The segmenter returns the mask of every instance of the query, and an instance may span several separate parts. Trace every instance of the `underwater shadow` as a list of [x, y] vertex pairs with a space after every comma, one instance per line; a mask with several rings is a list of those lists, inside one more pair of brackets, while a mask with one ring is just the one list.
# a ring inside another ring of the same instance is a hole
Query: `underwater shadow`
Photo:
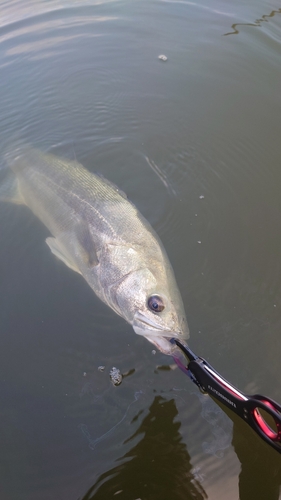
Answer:
[[190, 456], [179, 432], [180, 422], [173, 421], [178, 413], [174, 400], [168, 401], [160, 396], [156, 396], [149, 409], [148, 415], [144, 418], [136, 432], [124, 442], [128, 443], [139, 436], [140, 441], [118, 460], [119, 464], [100, 475], [96, 482], [80, 500], [93, 500], [115, 498], [119, 500], [202, 500], [207, 498], [207, 494], [192, 473], [192, 466], [190, 462]]

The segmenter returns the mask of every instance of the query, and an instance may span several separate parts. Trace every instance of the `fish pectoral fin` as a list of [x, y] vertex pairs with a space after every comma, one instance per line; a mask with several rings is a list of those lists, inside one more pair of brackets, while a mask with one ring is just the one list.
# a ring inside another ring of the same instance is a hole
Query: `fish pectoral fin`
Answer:
[[75, 229], [76, 236], [81, 250], [82, 257], [85, 263], [89, 267], [93, 267], [98, 265], [99, 263], [97, 252], [95, 239], [89, 228], [88, 224], [82, 220], [77, 225]]
[[65, 252], [64, 250], [56, 238], [52, 237], [47, 237], [46, 242], [50, 249], [53, 254], [59, 259], [67, 266], [71, 269], [80, 274], [81, 274], [80, 270], [78, 269], [76, 265]]

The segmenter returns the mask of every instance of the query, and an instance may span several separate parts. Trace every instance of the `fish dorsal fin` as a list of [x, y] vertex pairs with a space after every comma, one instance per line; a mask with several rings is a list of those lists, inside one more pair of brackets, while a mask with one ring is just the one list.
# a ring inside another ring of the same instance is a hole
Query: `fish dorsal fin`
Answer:
[[75, 263], [71, 260], [70, 256], [66, 253], [64, 249], [57, 239], [53, 237], [49, 237], [45, 240], [50, 249], [53, 254], [59, 259], [63, 262], [64, 262], [66, 266], [78, 273], [81, 274], [80, 270], [77, 267]]
[[96, 172], [95, 175], [99, 177], [102, 181], [113, 189], [125, 199], [127, 200], [127, 196], [125, 192], [121, 190], [118, 186], [111, 181], [104, 177], [100, 172]]

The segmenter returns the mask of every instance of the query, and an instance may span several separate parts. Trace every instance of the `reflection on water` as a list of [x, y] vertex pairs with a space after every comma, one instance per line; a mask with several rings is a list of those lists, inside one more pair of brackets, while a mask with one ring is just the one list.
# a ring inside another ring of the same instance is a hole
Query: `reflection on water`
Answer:
[[247, 426], [237, 418], [234, 418], [233, 435], [232, 443], [235, 451], [241, 463], [241, 471], [239, 477], [239, 500], [245, 500], [253, 499], [258, 500], [278, 500], [281, 481], [281, 456], [266, 444]]
[[[97, 481], [84, 496], [82, 500], [99, 499], [107, 499], [115, 497], [121, 500], [141, 499], [146, 500], [171, 499], [186, 500], [193, 499], [202, 500], [207, 497], [206, 493], [199, 480], [194, 478], [188, 452], [179, 432], [181, 424], [174, 419], [178, 414], [174, 400], [168, 401], [157, 395], [149, 408], [148, 414], [143, 420], [136, 432], [125, 442], [135, 441], [138, 437], [138, 442], [124, 455], [118, 459], [119, 464], [100, 475]], [[161, 482], [154, 481], [161, 474]]]
[[216, 456], [220, 458], [224, 457], [224, 451], [230, 446], [232, 437], [232, 423], [219, 406], [208, 396], [203, 394], [197, 390], [196, 395], [199, 399], [202, 406], [201, 416], [207, 421], [210, 426], [211, 435], [207, 440], [202, 443], [202, 447], [205, 453]]
[[171, 196], [177, 196], [177, 194], [175, 190], [172, 186], [170, 181], [167, 175], [162, 168], [162, 171], [151, 158], [150, 160], [146, 155], [145, 158], [148, 164], [153, 171], [159, 178], [163, 184], [166, 188], [168, 192]]
[[275, 16], [276, 14], [281, 13], [281, 8], [277, 10], [272, 10], [269, 15], [264, 15], [259, 19], [258, 19], [253, 23], [235, 23], [231, 26], [233, 30], [232, 32], [225, 33], [224, 36], [235, 34], [237, 34], [240, 32], [239, 31], [238, 27], [243, 26], [261, 27], [263, 22], [267, 22], [269, 18], [271, 18]]
[[117, 427], [123, 423], [131, 407], [140, 397], [142, 393], [142, 391], [136, 391], [134, 396], [134, 400], [129, 404], [124, 414], [120, 420], [112, 427], [106, 432], [100, 436], [93, 438], [90, 433], [88, 427], [84, 424], [79, 424], [79, 428], [88, 441], [89, 447], [90, 449], [94, 449], [97, 444], [98, 444], [107, 438], [114, 432], [116, 431]]

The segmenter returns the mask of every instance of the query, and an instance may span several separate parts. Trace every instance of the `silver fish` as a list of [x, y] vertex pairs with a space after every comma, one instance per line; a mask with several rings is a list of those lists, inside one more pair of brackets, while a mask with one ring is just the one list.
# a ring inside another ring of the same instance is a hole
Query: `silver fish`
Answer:
[[52, 236], [45, 239], [52, 253], [72, 269], [81, 274], [99, 298], [132, 325], [135, 332], [145, 337], [164, 353], [171, 354], [175, 349], [168, 340], [174, 337], [185, 340], [189, 335], [183, 304], [175, 279], [173, 271], [160, 239], [150, 225], [120, 189], [104, 178], [89, 172], [78, 162], [65, 160], [29, 147], [23, 147], [18, 151], [4, 155], [9, 168], [7, 178], [0, 188], [0, 199], [27, 205], [38, 218], [45, 224]]

